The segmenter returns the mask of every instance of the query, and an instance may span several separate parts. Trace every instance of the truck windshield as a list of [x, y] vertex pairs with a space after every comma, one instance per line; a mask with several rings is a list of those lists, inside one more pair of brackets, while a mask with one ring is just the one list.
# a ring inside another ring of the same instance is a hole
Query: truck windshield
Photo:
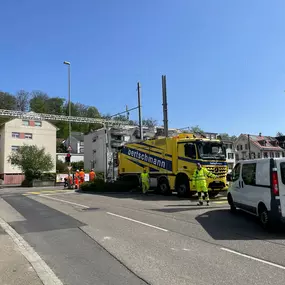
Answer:
[[198, 142], [197, 145], [199, 157], [203, 159], [213, 159], [224, 160], [226, 157], [226, 152], [224, 146], [223, 147], [222, 143], [216, 142]]

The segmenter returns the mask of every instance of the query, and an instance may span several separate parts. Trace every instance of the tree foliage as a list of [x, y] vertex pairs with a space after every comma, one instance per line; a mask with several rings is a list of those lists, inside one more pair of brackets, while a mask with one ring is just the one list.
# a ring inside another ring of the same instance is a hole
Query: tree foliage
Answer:
[[284, 136], [282, 132], [277, 132], [276, 137], [279, 137]]
[[[0, 92], [0, 108], [3, 109], [25, 111], [31, 111], [37, 113], [42, 113], [69, 116], [69, 103], [63, 98], [55, 96], [50, 96], [46, 93], [39, 90], [35, 90], [28, 92], [24, 90], [19, 90], [15, 95], [5, 92]], [[71, 102], [71, 115], [79, 117], [100, 118], [110, 119], [110, 115], [101, 116], [98, 110], [95, 106], [89, 106], [76, 102]], [[92, 131], [94, 131], [102, 127], [102, 124], [71, 123], [72, 131], [86, 134]], [[67, 139], [69, 130], [69, 123], [56, 121], [52, 122], [57, 128], [57, 138]], [[130, 125], [138, 125], [137, 121], [130, 120], [126, 115], [119, 115], [111, 119], [126, 122]], [[147, 119], [143, 119], [143, 125], [145, 126], [152, 127], [157, 125], [157, 121], [151, 118]]]
[[229, 134], [225, 133], [223, 133], [219, 134], [219, 135], [223, 141], [224, 140], [235, 141], [237, 138], [235, 135], [231, 136]]
[[40, 178], [43, 172], [47, 172], [51, 170], [55, 166], [52, 159], [51, 154], [45, 152], [45, 148], [40, 148], [35, 145], [24, 145], [19, 147], [18, 151], [13, 151], [9, 156], [7, 161], [14, 165], [18, 166], [25, 175], [25, 178], [30, 181], [34, 179]]
[[25, 112], [29, 110], [29, 99], [30, 95], [29, 92], [28, 92], [24, 90], [21, 90], [17, 92], [15, 96], [16, 102], [16, 109], [19, 111]]
[[199, 133], [203, 134], [205, 132], [198, 126], [200, 125], [198, 125], [190, 127], [190, 132], [193, 133]]
[[11, 94], [7, 92], [4, 92], [0, 91], [0, 103], [1, 109], [14, 110], [16, 110], [16, 97]]

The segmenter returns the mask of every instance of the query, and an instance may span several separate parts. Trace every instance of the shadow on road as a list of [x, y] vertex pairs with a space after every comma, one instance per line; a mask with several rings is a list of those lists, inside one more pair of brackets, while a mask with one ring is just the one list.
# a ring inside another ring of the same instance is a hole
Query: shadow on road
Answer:
[[219, 209], [217, 210], [211, 210], [202, 214], [197, 216], [196, 219], [197, 221], [213, 239], [218, 240], [240, 240], [263, 239], [273, 240], [280, 239], [285, 239], [285, 227], [281, 226], [273, 231], [269, 232], [261, 228], [257, 221], [257, 218], [251, 215], [245, 213], [241, 211], [237, 211], [237, 213], [233, 214], [227, 209]]
[[[144, 195], [140, 192], [136, 191], [132, 192], [115, 192], [117, 193], [111, 192], [89, 192], [91, 191], [86, 192], [80, 191], [76, 191], [79, 193], [84, 194], [88, 194], [108, 197], [122, 199], [131, 199], [143, 201], [170, 201], [168, 202], [175, 201], [180, 201], [178, 200], [185, 201], [197, 201], [198, 199], [197, 195], [194, 196], [189, 198], [185, 198], [179, 197], [175, 194], [170, 194], [172, 195], [166, 196], [160, 195], [153, 192], [148, 193], [148, 195]], [[212, 201], [216, 200], [223, 199], [226, 197], [220, 195], [214, 198], [211, 198]], [[166, 205], [167, 207], [174, 206], [178, 206], [176, 205]], [[189, 206], [187, 205], [182, 205], [185, 206]]]

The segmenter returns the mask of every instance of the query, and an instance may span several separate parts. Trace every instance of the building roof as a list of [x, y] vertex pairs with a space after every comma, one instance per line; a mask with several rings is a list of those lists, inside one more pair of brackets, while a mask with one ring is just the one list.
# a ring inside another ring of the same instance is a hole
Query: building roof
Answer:
[[84, 134], [80, 132], [71, 132], [71, 136], [77, 140], [78, 141], [84, 141]]
[[[250, 141], [257, 147], [262, 150], [270, 150], [279, 151], [283, 151], [283, 149], [278, 145], [278, 141], [275, 137], [265, 136], [261, 135], [249, 135]], [[245, 137], [248, 138], [248, 135], [246, 134], [240, 134]]]

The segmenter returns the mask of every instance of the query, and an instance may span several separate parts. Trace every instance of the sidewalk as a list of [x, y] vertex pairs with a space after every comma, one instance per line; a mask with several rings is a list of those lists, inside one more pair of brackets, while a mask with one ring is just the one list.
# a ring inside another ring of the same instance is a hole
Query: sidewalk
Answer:
[[0, 226], [0, 284], [3, 285], [43, 285], [43, 284], [31, 265], [26, 259], [20, 252], [17, 247], [17, 246], [12, 240], [4, 231]]

